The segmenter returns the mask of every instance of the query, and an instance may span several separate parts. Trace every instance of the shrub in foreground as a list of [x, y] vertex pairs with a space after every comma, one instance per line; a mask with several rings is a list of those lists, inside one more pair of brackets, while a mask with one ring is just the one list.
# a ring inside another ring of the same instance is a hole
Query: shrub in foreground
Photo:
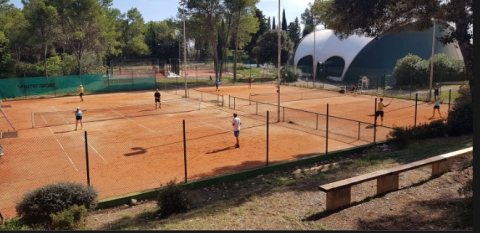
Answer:
[[24, 195], [22, 201], [16, 205], [16, 210], [22, 221], [29, 226], [37, 226], [35, 225], [47, 226], [51, 224], [51, 215], [67, 209], [75, 205], [81, 206], [82, 205], [91, 210], [96, 204], [96, 199], [98, 195], [97, 191], [93, 187], [89, 187], [79, 183], [71, 183], [67, 182], [63, 183], [51, 184], [34, 190]]
[[176, 184], [176, 180], [170, 180], [165, 186], [160, 188], [158, 197], [157, 202], [158, 207], [160, 207], [160, 213], [166, 217], [172, 214], [182, 212], [186, 212], [189, 208], [191, 201], [186, 192], [183, 186]]

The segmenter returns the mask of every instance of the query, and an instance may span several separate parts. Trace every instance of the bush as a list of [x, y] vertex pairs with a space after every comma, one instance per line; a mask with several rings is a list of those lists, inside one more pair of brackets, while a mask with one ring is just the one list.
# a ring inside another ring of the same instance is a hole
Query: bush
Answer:
[[473, 133], [473, 102], [459, 102], [453, 106], [449, 114], [447, 124], [447, 131], [449, 136], [460, 136], [458, 135]]
[[88, 187], [79, 183], [65, 183], [51, 184], [34, 190], [24, 195], [23, 199], [16, 207], [16, 211], [24, 223], [30, 226], [39, 224], [40, 225], [46, 226], [51, 224], [51, 219], [50, 214], [59, 212], [67, 209], [74, 205], [83, 205], [88, 209], [92, 209], [96, 204], [95, 200], [98, 195], [97, 191], [92, 187]]
[[282, 67], [281, 72], [281, 81], [285, 83], [295, 82], [300, 78], [302, 73], [300, 69], [291, 67], [289, 66], [285, 66], [287, 67]]
[[86, 223], [87, 209], [83, 206], [73, 205], [67, 209], [57, 213], [50, 214], [52, 221], [51, 229], [60, 230], [86, 230]]
[[422, 86], [426, 86], [429, 82], [428, 63], [416, 55], [408, 54], [407, 56], [399, 60], [398, 61], [394, 69], [393, 74], [395, 78], [395, 82], [397, 86], [403, 87]]
[[183, 187], [178, 184], [176, 184], [176, 180], [171, 180], [163, 187], [159, 191], [158, 199], [157, 204], [160, 208], [160, 212], [165, 216], [169, 216], [174, 213], [183, 212], [188, 210], [191, 202], [189, 197], [187, 196], [186, 192]]
[[443, 120], [437, 120], [429, 123], [425, 123], [417, 125], [416, 127], [412, 126], [406, 127], [394, 127], [392, 131], [388, 134], [387, 138], [392, 144], [400, 149], [405, 148], [408, 144], [409, 141], [440, 137], [445, 137], [447, 134], [447, 127]]
[[0, 230], [30, 230], [30, 228], [22, 222], [20, 218], [14, 217], [16, 218], [6, 219], [5, 221], [5, 225], [0, 224]]
[[458, 91], [459, 95], [455, 100], [455, 103], [458, 104], [464, 102], [471, 102], [472, 100], [472, 98], [470, 90], [469, 82], [468, 81], [466, 82], [460, 86]]

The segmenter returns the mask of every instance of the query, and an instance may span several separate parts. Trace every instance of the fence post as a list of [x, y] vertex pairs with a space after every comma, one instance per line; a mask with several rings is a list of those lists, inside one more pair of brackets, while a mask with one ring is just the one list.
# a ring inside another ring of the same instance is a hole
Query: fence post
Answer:
[[266, 128], [266, 135], [267, 133], [266, 138], [266, 166], [270, 165], [269, 164], [269, 111], [267, 111], [267, 115]]
[[89, 161], [88, 148], [87, 131], [84, 131], [85, 138], [85, 142], [86, 158], [86, 164], [87, 180], [87, 185], [90, 186], [90, 180], [89, 165]]
[[328, 154], [328, 137], [329, 121], [329, 104], [327, 104], [326, 125], [326, 154]]
[[184, 162], [185, 178], [185, 183], [187, 183], [187, 164], [186, 147], [186, 135], [185, 120], [183, 120], [183, 136], [184, 152]]
[[256, 103], [256, 115], [258, 115], [258, 102], [254, 102]]
[[418, 97], [418, 93], [416, 93], [415, 100], [415, 110], [414, 123], [414, 127], [416, 127], [417, 117], [417, 113]]
[[282, 122], [285, 122], [285, 107], [283, 107], [283, 115]]
[[224, 95], [222, 95], [222, 107], [224, 107]]
[[234, 110], [236, 110], [236, 98], [234, 96]]
[[451, 97], [451, 88], [449, 91], [449, 97], [448, 108], [448, 112], [447, 112], [449, 115], [450, 111]]
[[316, 130], [318, 130], [318, 121], [319, 115], [317, 112], [316, 117]]
[[361, 124], [359, 120], [358, 125], [358, 136], [357, 140], [360, 140], [360, 134]]
[[230, 94], [228, 97], [228, 105], [229, 103], [228, 108], [230, 109], [231, 108], [230, 105]]
[[199, 92], [201, 93], [201, 100], [199, 101], [203, 101], [203, 92]]
[[374, 125], [373, 142], [374, 146], [376, 143], [376, 127], [377, 123], [376, 121], [377, 115], [376, 117], [377, 107], [377, 98], [375, 98], [375, 108], [374, 121]]

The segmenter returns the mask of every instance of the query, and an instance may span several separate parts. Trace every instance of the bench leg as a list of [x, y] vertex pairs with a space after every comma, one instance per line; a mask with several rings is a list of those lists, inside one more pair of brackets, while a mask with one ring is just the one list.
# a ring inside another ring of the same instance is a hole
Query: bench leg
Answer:
[[444, 160], [432, 164], [432, 177], [436, 177], [439, 176], [444, 173], [448, 171], [449, 171], [451, 166], [450, 161], [446, 160]]
[[383, 194], [396, 190], [398, 190], [399, 186], [399, 173], [394, 173], [390, 174], [383, 176], [377, 178], [377, 195]]
[[351, 186], [347, 186], [347, 187], [337, 189], [329, 191], [327, 193], [326, 210], [328, 211], [337, 209], [349, 205], [351, 200]]

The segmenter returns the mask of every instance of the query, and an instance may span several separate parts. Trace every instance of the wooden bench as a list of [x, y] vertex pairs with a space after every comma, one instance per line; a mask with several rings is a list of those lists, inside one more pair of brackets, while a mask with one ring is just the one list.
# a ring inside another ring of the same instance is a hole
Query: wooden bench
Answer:
[[319, 190], [326, 192], [326, 210], [329, 211], [344, 207], [350, 205], [351, 201], [351, 186], [368, 181], [377, 180], [377, 195], [379, 195], [394, 191], [399, 189], [399, 173], [428, 165], [432, 165], [432, 173], [431, 177], [436, 177], [451, 169], [451, 163], [449, 163], [449, 159], [464, 155], [471, 154], [473, 151], [473, 147], [464, 149], [444, 154], [421, 160], [407, 164], [385, 169], [362, 175], [334, 182], [319, 186]]

